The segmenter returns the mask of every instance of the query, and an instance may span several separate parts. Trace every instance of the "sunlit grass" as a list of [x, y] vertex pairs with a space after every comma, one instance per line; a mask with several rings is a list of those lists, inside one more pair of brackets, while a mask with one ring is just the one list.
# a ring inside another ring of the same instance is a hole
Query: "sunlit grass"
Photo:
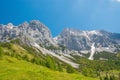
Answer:
[[19, 60], [15, 58], [7, 56], [3, 56], [2, 60], [1, 58], [0, 61], [0, 80], [96, 80], [98, 79], [83, 76], [82, 74], [69, 74], [65, 72], [60, 72], [51, 70], [42, 66], [31, 63], [23, 60]]

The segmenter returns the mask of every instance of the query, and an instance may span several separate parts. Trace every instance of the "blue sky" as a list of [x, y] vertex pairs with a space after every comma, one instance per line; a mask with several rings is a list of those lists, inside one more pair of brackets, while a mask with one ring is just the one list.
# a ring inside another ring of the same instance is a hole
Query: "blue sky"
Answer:
[[11, 22], [15, 25], [21, 24], [22, 22], [27, 21], [34, 20], [36, 19], [41, 21], [42, 22], [47, 26], [48, 26], [54, 36], [58, 35], [63, 29], [67, 27], [72, 28], [83, 30], [105, 30], [113, 32], [120, 32], [120, 0], [1, 0], [0, 3], [0, 24], [6, 24], [10, 22]]

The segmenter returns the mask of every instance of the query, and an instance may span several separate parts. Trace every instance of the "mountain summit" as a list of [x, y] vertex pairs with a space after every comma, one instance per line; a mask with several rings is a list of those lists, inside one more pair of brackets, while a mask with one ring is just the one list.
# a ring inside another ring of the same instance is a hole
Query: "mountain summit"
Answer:
[[43, 24], [37, 20], [34, 20], [30, 21], [30, 23], [26, 22], [24, 22], [24, 23], [17, 26], [15, 26], [11, 23], [10, 23], [6, 25], [0, 25], [0, 41], [10, 41], [11, 39], [15, 39], [21, 37], [21, 36], [25, 36], [29, 38], [30, 39], [31, 39], [37, 43], [43, 45], [41, 44], [48, 45], [53, 45], [54, 44], [53, 40], [51, 36], [50, 30]]
[[[61, 34], [60, 34], [54, 38], [51, 35], [51, 33], [49, 29], [44, 24], [37, 20], [33, 20], [28, 23], [29, 22], [25, 22], [17, 26], [15, 26], [11, 23], [9, 23], [6, 25], [1, 24], [0, 27], [0, 42], [9, 42], [12, 40], [18, 39], [23, 43], [36, 48], [44, 54], [49, 54], [67, 63], [72, 65], [72, 66], [76, 67], [77, 64], [73, 63], [68, 59], [70, 58], [74, 58], [69, 54], [72, 54], [82, 56], [82, 53], [88, 53], [90, 52], [94, 54], [93, 52], [100, 52], [105, 51], [113, 53], [119, 51], [120, 43], [120, 34], [116, 33], [113, 33], [102, 30], [90, 30], [92, 31], [84, 30], [79, 30], [67, 28], [62, 31]], [[64, 56], [59, 56], [59, 55], [63, 55]], [[94, 48], [93, 50], [91, 49]], [[93, 45], [94, 43], [94, 47]]]
[[113, 33], [102, 30], [93, 30], [89, 31], [85, 30], [78, 30], [67, 28], [63, 30], [61, 34], [54, 38], [58, 44], [61, 44], [65, 46], [70, 49], [79, 51], [82, 50], [90, 50], [93, 43], [95, 43], [96, 50], [99, 51], [106, 51], [115, 52], [117, 50], [116, 46], [118, 46], [120, 41], [120, 34]]

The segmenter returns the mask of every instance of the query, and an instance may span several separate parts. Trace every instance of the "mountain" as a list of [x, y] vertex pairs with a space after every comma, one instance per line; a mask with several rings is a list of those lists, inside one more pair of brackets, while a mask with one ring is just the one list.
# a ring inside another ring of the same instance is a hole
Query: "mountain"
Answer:
[[[0, 27], [0, 69], [3, 71], [0, 71], [3, 74], [0, 74], [0, 79], [7, 79], [12, 77], [14, 79], [27, 79], [25, 80], [34, 79], [42, 79], [44, 80], [49, 79], [53, 80], [59, 78], [58, 80], [64, 79], [73, 80], [85, 79], [88, 80], [98, 80], [98, 76], [99, 77], [103, 76], [100, 74], [107, 74], [104, 72], [111, 72], [111, 69], [116, 71], [120, 71], [120, 43], [120, 34], [118, 33], [113, 33], [102, 30], [91, 30], [93, 31], [78, 30], [67, 28], [62, 31], [57, 37], [53, 38], [50, 31], [47, 26], [44, 25], [44, 24], [37, 20], [33, 20], [29, 22], [25, 22], [17, 26], [14, 26], [11, 22], [6, 25], [1, 24]], [[84, 79], [84, 76], [88, 76], [86, 77]], [[115, 73], [110, 73], [113, 74], [117, 74]], [[115, 75], [118, 79], [117, 75]], [[72, 74], [67, 74], [70, 73]], [[94, 78], [89, 78], [92, 77]]]
[[57, 42], [55, 43], [57, 43], [65, 46], [70, 49], [80, 51], [90, 50], [93, 43], [95, 43], [95, 45], [96, 51], [100, 52], [102, 51], [115, 52], [117, 52], [115, 51], [119, 49], [115, 46], [119, 46], [120, 45], [119, 41], [120, 43], [120, 34], [113, 33], [102, 30], [94, 30], [90, 31], [70, 29], [71, 28], [67, 28], [65, 29], [61, 32], [62, 33], [53, 39]]
[[[11, 23], [10, 23], [6, 25], [2, 25], [1, 23], [0, 28], [0, 42], [11, 42], [13, 40], [19, 39], [20, 43], [20, 45], [24, 45], [24, 44], [30, 47], [35, 48], [38, 52], [43, 54], [46, 55], [50, 55], [57, 58], [58, 59], [66, 63], [71, 65], [72, 66], [76, 68], [78, 68], [78, 64], [73, 62], [73, 61], [68, 58], [74, 58], [71, 56], [67, 54], [69, 53], [71, 53], [71, 52], [63, 47], [59, 47], [55, 42], [51, 35], [51, 33], [49, 29], [43, 24], [37, 20], [33, 20], [31, 21], [29, 22], [31, 23], [25, 22], [17, 26], [15, 26]], [[68, 53], [66, 54], [64, 53]]]
[[24, 23], [19, 25], [20, 26], [15, 26], [11, 23], [10, 23], [6, 25], [0, 25], [0, 41], [9, 41], [10, 39], [14, 39], [25, 36], [31, 39], [37, 43], [43, 45], [54, 45], [53, 40], [51, 36], [50, 30], [43, 24], [37, 20], [33, 20], [29, 23], [25, 22]]
[[[73, 66], [73, 67], [77, 67], [79, 65], [75, 63], [69, 58], [75, 59], [70, 55], [75, 55], [82, 56], [82, 53], [92, 53], [92, 55], [90, 59], [93, 57], [95, 52], [100, 52], [105, 51], [109, 52], [114, 53], [120, 50], [120, 34], [118, 33], [113, 33], [102, 30], [91, 30], [93, 31], [78, 30], [67, 28], [62, 31], [61, 34], [54, 38], [52, 36], [50, 31], [47, 26], [44, 25], [44, 24], [37, 20], [33, 20], [28, 23], [29, 22], [25, 22], [17, 26], [15, 26], [11, 23], [9, 23], [6, 25], [1, 24], [0, 27], [0, 42], [9, 42], [13, 40], [19, 39], [21, 42], [21, 44], [26, 44], [27, 46], [35, 48], [38, 51], [42, 52], [42, 54], [48, 54], [53, 56]], [[95, 49], [92, 49], [93, 48]], [[63, 56], [60, 56], [61, 55]]]

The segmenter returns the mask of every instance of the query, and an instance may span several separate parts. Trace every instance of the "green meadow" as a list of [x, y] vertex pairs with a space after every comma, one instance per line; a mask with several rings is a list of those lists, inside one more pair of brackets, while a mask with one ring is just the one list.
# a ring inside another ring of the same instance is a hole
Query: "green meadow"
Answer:
[[35, 64], [22, 60], [17, 59], [13, 57], [7, 56], [3, 56], [0, 60], [0, 80], [99, 80], [95, 78], [86, 77], [81, 74], [74, 74], [76, 73], [72, 74], [74, 73], [70, 74], [65, 72], [62, 72], [51, 70], [42, 66]]

